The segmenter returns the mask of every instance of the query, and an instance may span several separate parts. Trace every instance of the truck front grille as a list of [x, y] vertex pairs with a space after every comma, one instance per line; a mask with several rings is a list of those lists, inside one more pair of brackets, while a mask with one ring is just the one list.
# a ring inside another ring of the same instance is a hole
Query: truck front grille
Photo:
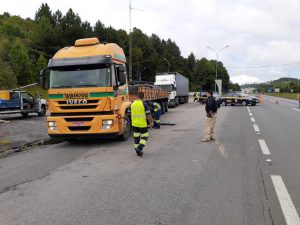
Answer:
[[[99, 103], [99, 100], [86, 100], [87, 102], [87, 104], [95, 104]], [[63, 105], [68, 104], [67, 101], [58, 101], [59, 104]]]
[[97, 105], [71, 105], [69, 106], [61, 106], [59, 107], [63, 110], [67, 110], [82, 109], [96, 109], [97, 107]]

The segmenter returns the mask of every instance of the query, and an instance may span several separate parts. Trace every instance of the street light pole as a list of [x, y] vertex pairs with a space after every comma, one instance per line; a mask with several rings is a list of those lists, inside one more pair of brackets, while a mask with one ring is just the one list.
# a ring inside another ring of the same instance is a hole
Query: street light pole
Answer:
[[168, 64], [168, 74], [169, 72], [170, 66], [170, 62], [165, 58], [162, 59], [165, 60]]
[[[216, 61], [215, 65], [216, 69], [215, 68], [216, 74], [216, 81], [218, 76], [217, 69], [218, 58], [220, 53], [220, 52], [226, 48], [227, 48], [230, 46], [228, 45], [222, 48], [217, 51], [210, 47], [208, 45], [207, 48], [213, 51], [216, 55]], [[217, 86], [215, 81], [215, 91], [216, 93]]]
[[131, 10], [132, 12], [131, 0], [129, 0], [129, 63], [128, 61], [129, 65], [129, 82], [132, 82], [132, 37], [131, 20]]
[[141, 75], [144, 70], [146, 70], [146, 67], [144, 67], [141, 71], [140, 69], [139, 75], [139, 79], [138, 77], [139, 83], [141, 83], [141, 78], [142, 76]]
[[129, 61], [128, 59], [129, 67], [129, 82], [132, 82], [132, 31], [131, 18], [131, 14], [132, 10], [134, 10], [143, 11], [143, 10], [135, 8], [133, 8], [131, 4], [131, 0], [129, 0]]

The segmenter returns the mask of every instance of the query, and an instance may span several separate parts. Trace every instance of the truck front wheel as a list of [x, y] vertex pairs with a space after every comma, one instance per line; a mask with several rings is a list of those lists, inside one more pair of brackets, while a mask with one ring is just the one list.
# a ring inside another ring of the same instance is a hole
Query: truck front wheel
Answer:
[[125, 114], [123, 121], [124, 123], [124, 128], [123, 132], [119, 137], [121, 141], [125, 141], [129, 139], [130, 137], [132, 132], [130, 120], [128, 114]]
[[27, 117], [29, 113], [21, 113], [23, 117]]
[[42, 111], [38, 112], [38, 116], [40, 117], [44, 117], [46, 114], [46, 106], [43, 105], [41, 108], [41, 110]]

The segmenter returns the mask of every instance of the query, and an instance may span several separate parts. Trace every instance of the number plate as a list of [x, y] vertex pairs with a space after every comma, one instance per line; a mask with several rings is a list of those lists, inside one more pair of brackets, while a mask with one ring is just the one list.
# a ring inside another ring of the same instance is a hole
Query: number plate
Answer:
[[80, 127], [78, 126], [83, 126], [86, 124], [83, 122], [79, 121], [77, 122], [72, 122], [72, 125], [75, 126]]

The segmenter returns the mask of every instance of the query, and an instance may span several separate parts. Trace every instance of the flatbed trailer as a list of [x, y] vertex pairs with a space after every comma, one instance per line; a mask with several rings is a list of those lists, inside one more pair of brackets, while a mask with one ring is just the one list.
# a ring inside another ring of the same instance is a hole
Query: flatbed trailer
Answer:
[[137, 99], [137, 96], [138, 92], [143, 92], [144, 94], [144, 101], [147, 102], [156, 102], [160, 104], [162, 109], [162, 114], [163, 114], [168, 111], [168, 95], [169, 97], [168, 91], [155, 87], [151, 85], [146, 85], [140, 84], [138, 85], [130, 85], [129, 88], [129, 98], [131, 102], [132, 102]]

